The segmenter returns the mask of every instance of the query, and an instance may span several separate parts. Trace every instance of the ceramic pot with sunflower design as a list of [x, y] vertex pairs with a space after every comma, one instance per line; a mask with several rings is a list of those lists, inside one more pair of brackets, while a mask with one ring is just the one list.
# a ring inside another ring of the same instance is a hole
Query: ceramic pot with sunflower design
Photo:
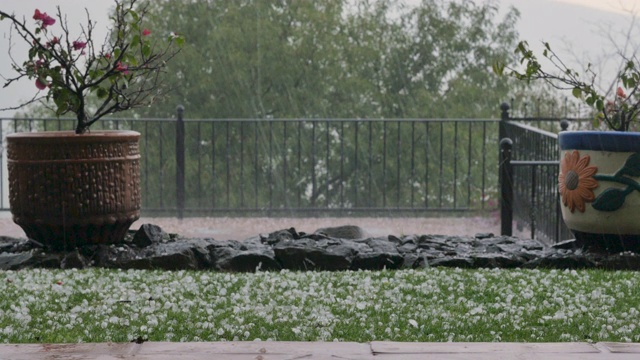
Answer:
[[629, 251], [640, 251], [640, 133], [626, 132], [615, 132], [580, 131], [559, 133], [560, 159], [559, 190], [561, 198], [561, 207], [564, 221], [574, 234], [579, 244], [592, 250], [610, 252]]

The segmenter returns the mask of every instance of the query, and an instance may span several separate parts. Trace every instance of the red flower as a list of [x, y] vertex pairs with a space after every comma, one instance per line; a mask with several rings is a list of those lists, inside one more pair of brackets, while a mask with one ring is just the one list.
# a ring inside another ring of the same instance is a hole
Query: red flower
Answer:
[[36, 87], [40, 90], [44, 90], [48, 85], [45, 81], [44, 83], [40, 78], [37, 78], [35, 82]]
[[129, 74], [128, 70], [128, 66], [125, 64], [120, 63], [122, 62], [118, 62], [114, 70], [117, 71], [121, 72], [126, 75]]
[[622, 88], [620, 87], [618, 87], [617, 90], [617, 96], [621, 98], [626, 98], [627, 96], [624, 92]]
[[151, 32], [150, 30], [145, 28], [142, 33], [143, 36], [146, 36], [152, 33]]
[[48, 26], [53, 25], [56, 21], [55, 19], [47, 15], [47, 13], [41, 13], [37, 8], [33, 16], [33, 19], [38, 21], [42, 21], [42, 23], [41, 28], [45, 29]]
[[85, 48], [87, 43], [86, 42], [78, 41], [74, 41], [72, 45], [75, 51], [76, 50], [81, 50]]
[[107, 53], [103, 55], [106, 59], [111, 59], [112, 55], [109, 53]]

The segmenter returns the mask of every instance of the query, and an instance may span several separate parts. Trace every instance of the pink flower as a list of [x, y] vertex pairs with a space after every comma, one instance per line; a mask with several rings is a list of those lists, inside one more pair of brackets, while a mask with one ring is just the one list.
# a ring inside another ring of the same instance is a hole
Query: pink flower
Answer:
[[42, 13], [38, 10], [40, 9], [36, 9], [34, 14], [33, 17], [34, 20], [43, 20], [46, 15], [47, 17], [46, 13]]
[[59, 43], [59, 39], [58, 38], [54, 36], [52, 40], [46, 43], [47, 48], [48, 47], [50, 47], [54, 46], [54, 45]]
[[128, 70], [128, 66], [119, 62], [118, 62], [114, 70], [117, 71], [121, 72], [126, 75], [129, 74]]
[[143, 36], [146, 36], [151, 34], [151, 31], [150, 30], [145, 28], [142, 33]]
[[72, 45], [75, 51], [76, 50], [81, 50], [85, 48], [87, 43], [86, 42], [78, 41], [74, 41]]
[[41, 13], [37, 8], [33, 16], [33, 19], [38, 21], [42, 21], [41, 28], [45, 29], [48, 26], [53, 25], [56, 21], [55, 19], [47, 15], [47, 13]]
[[40, 59], [36, 61], [34, 67], [34, 71], [36, 71], [41, 67], [44, 65], [46, 65], [46, 62], [44, 60]]
[[617, 96], [621, 98], [625, 98], [627, 97], [622, 88], [620, 87], [618, 87], [617, 90]]
[[111, 59], [112, 55], [109, 53], [107, 53], [102, 56], [105, 56], [103, 57], [107, 59]]
[[35, 82], [36, 87], [40, 90], [44, 90], [48, 85], [39, 78], [37, 78]]

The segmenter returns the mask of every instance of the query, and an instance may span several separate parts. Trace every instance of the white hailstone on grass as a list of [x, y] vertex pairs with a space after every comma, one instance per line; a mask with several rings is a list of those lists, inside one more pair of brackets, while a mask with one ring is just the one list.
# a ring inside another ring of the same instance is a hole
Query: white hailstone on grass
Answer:
[[409, 319], [408, 322], [412, 327], [417, 328], [418, 328], [418, 324], [416, 320], [412, 319]]

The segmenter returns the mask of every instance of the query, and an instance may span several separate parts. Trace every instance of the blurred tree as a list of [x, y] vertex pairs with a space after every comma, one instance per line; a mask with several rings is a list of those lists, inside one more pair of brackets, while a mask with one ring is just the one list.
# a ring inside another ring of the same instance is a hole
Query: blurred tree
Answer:
[[165, 117], [173, 115], [176, 104], [184, 104], [190, 118], [204, 118], [377, 117], [392, 118], [415, 117], [481, 117], [496, 116], [498, 104], [509, 96], [509, 81], [492, 75], [490, 68], [494, 61], [510, 57], [516, 41], [515, 23], [519, 14], [512, 8], [499, 20], [496, 1], [479, 4], [463, 0], [425, 0], [413, 8], [394, 0], [322, 0], [310, 1], [276, 0], [250, 1], [220, 0], [172, 1], [152, 2], [154, 28], [180, 32], [187, 40], [187, 45], [179, 58], [169, 64], [166, 77], [174, 87], [173, 96], [163, 103], [134, 111], [138, 116]]

